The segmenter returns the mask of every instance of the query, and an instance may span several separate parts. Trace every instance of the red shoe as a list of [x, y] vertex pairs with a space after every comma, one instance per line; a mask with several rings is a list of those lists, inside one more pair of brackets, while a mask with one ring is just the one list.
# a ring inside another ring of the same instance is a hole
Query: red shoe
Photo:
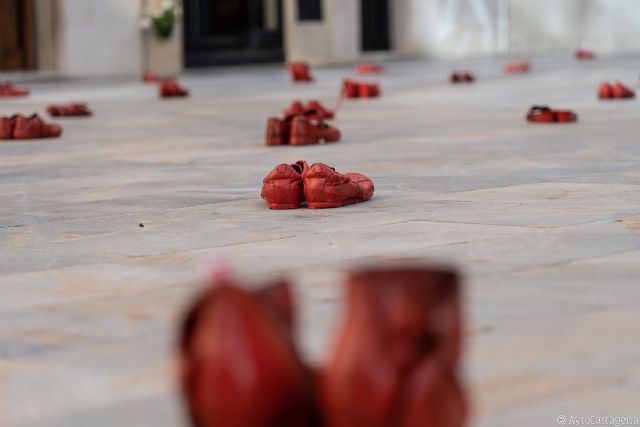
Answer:
[[320, 119], [315, 121], [304, 116], [297, 116], [293, 118], [291, 125], [289, 140], [289, 145], [307, 145], [318, 144], [322, 140], [327, 143], [338, 142], [341, 137], [340, 131], [336, 128], [325, 123]]
[[0, 82], [0, 97], [19, 97], [26, 96], [30, 93], [29, 89], [22, 87], [16, 87], [13, 83], [9, 82]]
[[557, 122], [563, 123], [576, 122], [577, 120], [577, 116], [573, 111], [569, 110], [554, 110], [554, 115], [556, 123]]
[[316, 163], [310, 167], [304, 176], [304, 194], [308, 208], [314, 209], [321, 208], [333, 208], [366, 201], [372, 197], [374, 190], [374, 186], [371, 180], [367, 177], [361, 174], [355, 173], [341, 174], [336, 172], [335, 169], [320, 163]]
[[383, 67], [368, 63], [361, 63], [356, 66], [356, 72], [363, 75], [374, 74], [382, 73], [385, 69]]
[[146, 83], [154, 83], [159, 81], [159, 77], [158, 74], [152, 71], [147, 71], [143, 73], [142, 77], [142, 81]]
[[342, 91], [345, 97], [348, 98], [355, 98], [359, 97], [360, 92], [359, 88], [359, 84], [353, 81], [348, 79], [344, 79], [343, 82], [343, 87]]
[[50, 138], [59, 137], [62, 133], [62, 128], [56, 124], [47, 124], [36, 114], [26, 117], [20, 114], [14, 116], [13, 135], [13, 139], [25, 139]]
[[0, 116], [0, 139], [13, 139], [14, 129], [15, 127], [16, 115], [10, 117]]
[[553, 112], [549, 107], [545, 106], [533, 106], [527, 115], [527, 119], [529, 122], [544, 123], [555, 122], [555, 116]]
[[503, 69], [505, 73], [513, 74], [518, 73], [526, 73], [530, 71], [531, 65], [531, 61], [517, 61], [505, 65]]
[[283, 110], [283, 113], [284, 117], [294, 116], [299, 115], [304, 115], [306, 110], [307, 110], [304, 106], [302, 102], [298, 100], [292, 102], [290, 106], [287, 109]]
[[380, 85], [377, 83], [369, 83], [361, 82], [359, 85], [359, 95], [361, 98], [365, 98], [380, 97]]
[[334, 112], [326, 108], [318, 100], [311, 100], [307, 102], [306, 107], [300, 100], [296, 100], [286, 109], [282, 111], [285, 118], [302, 115], [306, 116], [313, 119], [334, 119]]
[[82, 103], [70, 103], [66, 105], [51, 105], [47, 107], [47, 110], [50, 115], [55, 117], [60, 116], [91, 116], [92, 112], [88, 108], [86, 104]]
[[601, 83], [598, 89], [598, 97], [601, 99], [610, 99], [614, 97], [613, 92], [613, 86], [607, 82], [602, 82], [604, 83]]
[[450, 76], [450, 82], [453, 83], [471, 83], [475, 81], [475, 78], [470, 72], [466, 71], [461, 72], [455, 71], [453, 71]]
[[290, 129], [291, 127], [292, 115], [291, 118], [282, 119], [274, 117], [269, 118], [267, 121], [265, 136], [265, 141], [267, 146], [283, 145], [287, 145], [289, 141]]
[[577, 121], [577, 116], [572, 110], [553, 110], [546, 106], [533, 106], [527, 115], [527, 119], [529, 122], [540, 123], [547, 123], [560, 122], [564, 123]]
[[634, 98], [636, 93], [632, 90], [623, 85], [618, 81], [616, 81], [614, 85], [612, 87], [612, 93], [614, 98], [623, 99]]
[[299, 208], [303, 198], [303, 177], [309, 168], [305, 161], [301, 160], [293, 164], [281, 164], [275, 167], [263, 180], [263, 184], [261, 192], [261, 197], [266, 200], [270, 209], [294, 209]]
[[462, 327], [461, 287], [455, 273], [450, 271], [418, 268], [402, 269], [386, 269], [368, 270], [352, 273], [348, 283], [346, 307], [334, 349], [321, 379], [320, 394], [327, 427], [375, 426], [416, 427], [464, 427], [468, 416], [468, 407], [463, 388], [457, 374], [462, 352]]
[[307, 102], [306, 111], [311, 114], [306, 114], [313, 118], [313, 113], [311, 113], [315, 111], [317, 116], [319, 115], [323, 119], [333, 119], [335, 115], [333, 111], [328, 109], [322, 105], [319, 101], [315, 100], [311, 100]]
[[159, 93], [160, 97], [164, 98], [173, 97], [185, 97], [189, 95], [189, 91], [187, 89], [180, 86], [175, 78], [166, 78], [160, 80], [158, 85], [159, 89]]
[[240, 288], [227, 279], [202, 295], [188, 312], [180, 335], [178, 352], [180, 384], [192, 425], [200, 427], [317, 426], [318, 419], [314, 404], [310, 370], [302, 363], [293, 345], [286, 311], [288, 302], [283, 306], [280, 297], [284, 283], [266, 291], [252, 292]]
[[592, 51], [588, 49], [584, 48], [578, 48], [575, 53], [576, 58], [579, 59], [586, 59], [590, 60], [591, 59], [595, 59], [595, 53]]
[[310, 73], [310, 68], [307, 62], [299, 61], [295, 62], [291, 62], [288, 67], [289, 71], [291, 77], [294, 82], [309, 82], [314, 81]]

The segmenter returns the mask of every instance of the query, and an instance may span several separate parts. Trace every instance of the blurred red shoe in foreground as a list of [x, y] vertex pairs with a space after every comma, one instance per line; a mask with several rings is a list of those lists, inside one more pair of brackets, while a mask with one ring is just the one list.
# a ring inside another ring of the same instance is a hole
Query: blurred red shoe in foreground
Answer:
[[188, 313], [181, 332], [179, 354], [181, 388], [193, 427], [319, 427], [313, 396], [312, 375], [300, 360], [293, 345], [293, 310], [287, 283], [280, 283], [260, 291], [248, 292], [225, 279], [200, 297]]
[[383, 72], [384, 68], [381, 66], [376, 65], [368, 63], [361, 63], [356, 66], [356, 72], [363, 75], [374, 74], [378, 74]]
[[36, 114], [29, 116], [19, 114], [9, 117], [0, 117], [0, 139], [27, 139], [50, 138], [59, 137], [62, 133], [62, 129], [59, 125], [46, 123]]
[[314, 81], [310, 73], [310, 68], [307, 62], [299, 61], [295, 61], [297, 62], [292, 62], [288, 64], [288, 69], [291, 77], [294, 82], [309, 82]]
[[356, 81], [348, 79], [343, 79], [342, 91], [343, 95], [347, 98], [364, 98], [379, 97], [381, 92], [379, 83], [371, 83], [360, 81]]
[[456, 83], [471, 83], [475, 81], [475, 77], [468, 71], [459, 71], [455, 70], [451, 73], [450, 78], [450, 82], [455, 84]]
[[531, 61], [517, 61], [505, 65], [503, 68], [504, 72], [509, 74], [528, 73], [531, 68]]
[[50, 115], [54, 117], [65, 116], [91, 116], [92, 112], [88, 109], [87, 104], [83, 103], [68, 103], [70, 104], [63, 105], [57, 104], [59, 105], [52, 104], [47, 107], [47, 111]]
[[303, 188], [305, 200], [307, 201], [307, 207], [312, 209], [323, 208], [333, 208], [363, 202], [369, 200], [372, 196], [374, 192], [374, 186], [372, 181], [364, 175], [357, 173], [340, 174], [333, 168], [321, 163], [315, 163], [304, 173], [303, 180]]
[[629, 99], [635, 97], [635, 92], [617, 81], [613, 85], [607, 82], [601, 83], [598, 89], [598, 97], [601, 99]]
[[30, 93], [29, 89], [22, 87], [16, 87], [13, 83], [6, 81], [8, 82], [0, 82], [0, 97], [21, 97], [26, 96]]
[[177, 97], [186, 97], [189, 95], [189, 91], [185, 88], [181, 87], [175, 78], [165, 78], [160, 80], [158, 84], [159, 92], [160, 97], [164, 98]]
[[411, 269], [375, 269], [353, 273], [348, 282], [346, 307], [338, 334], [336, 346], [320, 379], [320, 397], [327, 427], [464, 427], [468, 416], [468, 406], [458, 373], [462, 350], [461, 286], [455, 273], [445, 270], [415, 268]]
[[538, 123], [564, 123], [577, 121], [577, 116], [572, 110], [553, 110], [547, 106], [532, 106], [526, 117], [529, 122]]

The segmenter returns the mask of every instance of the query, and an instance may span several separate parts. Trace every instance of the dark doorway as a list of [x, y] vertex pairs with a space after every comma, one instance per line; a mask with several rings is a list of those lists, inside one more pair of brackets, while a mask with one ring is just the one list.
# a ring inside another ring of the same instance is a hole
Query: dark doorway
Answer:
[[185, 63], [187, 67], [284, 61], [282, 34], [282, 0], [184, 0], [185, 22]]
[[389, 24], [390, 19], [389, 12], [389, 0], [361, 0], [362, 43], [361, 47], [363, 51], [378, 51], [390, 49]]
[[28, 70], [35, 68], [35, 61], [33, 39], [33, 6], [31, 0], [0, 0], [0, 70], [6, 71], [11, 70]]

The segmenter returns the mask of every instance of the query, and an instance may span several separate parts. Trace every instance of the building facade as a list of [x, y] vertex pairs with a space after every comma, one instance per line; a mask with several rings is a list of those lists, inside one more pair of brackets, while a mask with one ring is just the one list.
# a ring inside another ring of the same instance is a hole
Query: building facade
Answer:
[[[635, 0], [409, 0], [50, 0], [0, 0], [0, 70], [45, 70], [71, 76], [102, 75], [133, 75], [149, 69], [164, 73], [176, 73], [184, 68], [249, 63], [282, 62], [288, 60], [306, 60], [315, 65], [357, 61], [372, 55], [411, 57], [454, 57], [513, 54], [536, 52], [573, 51], [581, 41], [586, 41], [599, 53], [638, 52], [640, 47], [640, 2]], [[157, 25], [168, 23], [160, 18], [170, 8], [170, 35], [161, 34]]]

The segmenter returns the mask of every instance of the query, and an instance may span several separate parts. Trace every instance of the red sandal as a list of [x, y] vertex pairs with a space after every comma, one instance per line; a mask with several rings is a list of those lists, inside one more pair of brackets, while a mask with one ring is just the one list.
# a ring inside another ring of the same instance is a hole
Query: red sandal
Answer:
[[577, 121], [577, 116], [572, 110], [553, 110], [547, 106], [532, 106], [526, 117], [529, 122], [536, 123], [565, 123]]
[[47, 111], [50, 115], [54, 117], [65, 116], [91, 116], [92, 112], [90, 111], [85, 103], [70, 103], [66, 105], [58, 105], [52, 104], [47, 107]]

